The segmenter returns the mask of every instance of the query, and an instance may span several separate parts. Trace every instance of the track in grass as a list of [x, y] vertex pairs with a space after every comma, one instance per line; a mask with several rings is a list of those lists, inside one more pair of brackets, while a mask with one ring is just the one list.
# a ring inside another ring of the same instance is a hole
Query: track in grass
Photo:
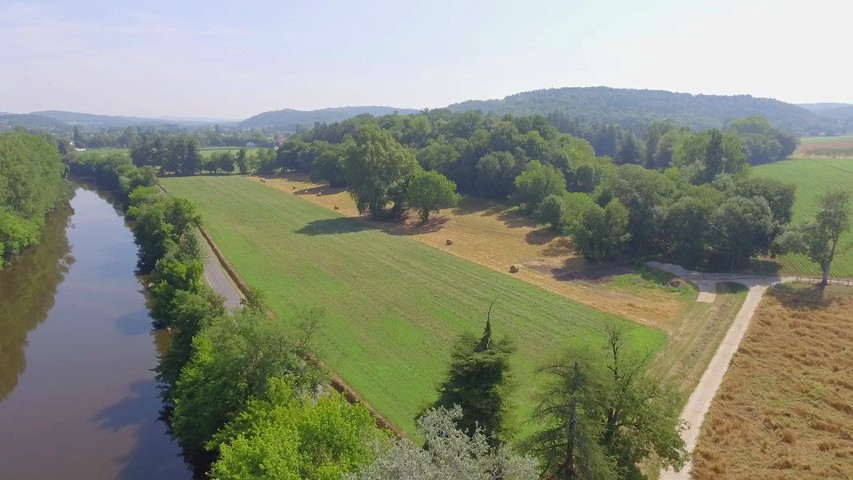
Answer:
[[413, 431], [416, 412], [436, 398], [435, 390], [449, 361], [451, 347], [459, 332], [481, 332], [489, 302], [498, 299], [492, 314], [494, 334], [511, 336], [517, 348], [512, 361], [516, 383], [517, 416], [523, 426], [532, 408], [537, 378], [534, 371], [573, 342], [600, 344], [603, 325], [610, 321], [623, 325], [638, 348], [658, 351], [666, 340], [662, 331], [640, 326], [584, 306], [521, 281], [458, 258], [402, 236], [394, 236], [249, 179], [233, 176], [172, 178], [162, 181], [171, 194], [188, 198], [198, 206], [208, 232], [248, 284], [264, 291], [270, 305], [284, 320], [299, 307], [322, 306], [328, 314], [313, 347], [325, 362], [382, 414], [409, 433]]
[[[797, 158], [759, 166], [752, 171], [755, 176], [771, 178], [797, 185], [793, 223], [798, 223], [813, 217], [819, 208], [820, 196], [830, 189], [845, 189], [853, 194], [853, 158], [818, 158], [796, 159]], [[853, 277], [853, 231], [848, 231], [841, 239], [831, 271], [831, 275], [837, 277]], [[805, 256], [788, 254], [778, 258], [783, 272], [796, 274], [817, 275], [821, 272], [819, 267]]]

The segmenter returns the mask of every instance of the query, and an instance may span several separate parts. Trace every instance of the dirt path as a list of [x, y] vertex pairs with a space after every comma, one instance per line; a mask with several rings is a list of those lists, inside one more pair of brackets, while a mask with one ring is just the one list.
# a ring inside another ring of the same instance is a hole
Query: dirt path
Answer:
[[216, 256], [212, 251], [206, 241], [202, 240], [201, 242], [204, 246], [206, 257], [204, 272], [204, 278], [214, 291], [225, 298], [225, 305], [228, 310], [234, 310], [240, 306], [240, 302], [243, 297], [237, 286], [233, 284], [228, 275], [220, 264]]
[[[749, 288], [746, 299], [702, 376], [696, 388], [691, 394], [681, 416], [688, 426], [682, 434], [688, 452], [692, 452], [697, 442], [702, 423], [735, 353], [765, 292], [773, 284], [791, 280], [781, 277], [692, 272], [676, 265], [657, 262], [648, 262], [649, 267], [664, 270], [696, 284], [700, 291], [698, 301], [708, 301], [709, 295], [713, 303], [717, 283], [729, 282], [742, 284]], [[660, 473], [659, 480], [688, 480], [692, 464], [688, 463], [679, 473], [664, 468]]]

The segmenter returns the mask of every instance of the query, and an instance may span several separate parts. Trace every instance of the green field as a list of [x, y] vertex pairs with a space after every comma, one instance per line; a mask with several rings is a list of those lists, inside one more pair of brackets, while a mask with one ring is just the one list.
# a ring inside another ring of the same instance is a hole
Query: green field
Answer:
[[[216, 154], [226, 152], [231, 152], [236, 155], [239, 151], [241, 147], [201, 147], [197, 149], [199, 153], [206, 158], [213, 154]], [[91, 149], [87, 149], [86, 152], [95, 152], [103, 154], [111, 154], [118, 153], [129, 154], [131, 150], [124, 148], [95, 148]], [[247, 151], [257, 150], [260, 147], [246, 147]]]
[[415, 413], [436, 397], [435, 390], [447, 365], [452, 344], [461, 331], [481, 333], [490, 301], [497, 299], [492, 316], [494, 334], [511, 336], [517, 347], [512, 363], [518, 388], [516, 392], [517, 412], [522, 429], [532, 408], [537, 378], [534, 371], [573, 342], [600, 345], [602, 326], [612, 320], [625, 326], [634, 344], [642, 350], [660, 350], [666, 341], [663, 331], [642, 327], [581, 305], [521, 281], [458, 258], [405, 237], [388, 234], [242, 176], [167, 178], [162, 183], [172, 194], [191, 199], [200, 209], [205, 227], [248, 284], [263, 290], [272, 309], [284, 320], [298, 307], [322, 306], [328, 314], [313, 346], [323, 360], [391, 422], [412, 433]]
[[[198, 149], [200, 154], [206, 158], [213, 154], [217, 154], [225, 152], [231, 152], [236, 155], [239, 151], [241, 147], [202, 147]], [[257, 150], [260, 147], [245, 147], [247, 151]]]
[[[753, 174], [757, 176], [777, 179], [781, 181], [797, 184], [793, 223], [797, 223], [812, 217], [819, 207], [820, 196], [828, 189], [845, 189], [853, 193], [853, 158], [817, 158], [799, 159], [795, 158], [779, 162], [754, 167]], [[848, 231], [841, 239], [835, 260], [832, 266], [831, 275], [835, 277], [853, 277], [853, 231]], [[783, 255], [779, 260], [784, 273], [817, 275], [821, 272], [816, 264], [809, 260], [805, 255]]]

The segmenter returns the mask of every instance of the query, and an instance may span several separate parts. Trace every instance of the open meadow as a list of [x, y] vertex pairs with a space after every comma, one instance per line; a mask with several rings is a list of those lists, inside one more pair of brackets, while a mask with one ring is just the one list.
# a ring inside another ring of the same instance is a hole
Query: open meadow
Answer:
[[834, 479], [853, 478], [853, 384], [850, 376], [853, 366], [853, 293], [849, 287], [829, 287], [823, 295], [817, 289], [784, 285], [772, 289], [764, 298], [733, 360], [702, 427], [697, 448], [694, 453], [693, 478], [705, 480], [769, 478], [790, 479]]
[[393, 235], [243, 176], [165, 178], [162, 183], [172, 194], [190, 199], [199, 209], [207, 231], [247, 283], [264, 291], [271, 308], [286, 322], [296, 309], [322, 306], [327, 313], [313, 347], [329, 367], [394, 424], [411, 433], [417, 411], [436, 398], [436, 389], [448, 364], [452, 344], [460, 332], [481, 333], [490, 301], [497, 299], [492, 316], [494, 334], [512, 338], [517, 348], [512, 360], [516, 388], [517, 420], [524, 423], [533, 406], [532, 398], [538, 381], [535, 370], [558, 354], [570, 343], [598, 345], [603, 325], [613, 321], [627, 328], [632, 344], [641, 350], [659, 351], [667, 341], [665, 333], [589, 307], [520, 280], [451, 255], [401, 235]]
[[[795, 158], [775, 163], [758, 166], [753, 169], [753, 175], [797, 184], [793, 223], [801, 222], [812, 217], [818, 210], [821, 195], [829, 189], [845, 189], [853, 194], [853, 157], [847, 158]], [[832, 277], [853, 277], [853, 229], [842, 235], [831, 271]], [[788, 254], [777, 259], [784, 274], [820, 275], [820, 268], [804, 255]]]
[[[521, 269], [514, 276], [527, 282], [589, 306], [640, 323], [671, 330], [696, 295], [696, 290], [686, 283], [674, 288], [667, 285], [672, 275], [661, 272], [655, 273], [625, 265], [599, 267], [591, 264], [575, 253], [570, 240], [556, 235], [517, 212], [514, 207], [469, 196], [465, 197], [458, 207], [434, 212], [428, 225], [423, 226], [412, 213], [405, 223], [371, 221], [359, 215], [354, 202], [346, 190], [312, 182], [303, 174], [289, 174], [284, 177], [264, 178], [264, 183], [305, 200], [394, 235], [406, 236], [422, 243], [502, 273], [515, 264]], [[260, 178], [250, 177], [259, 182]]]

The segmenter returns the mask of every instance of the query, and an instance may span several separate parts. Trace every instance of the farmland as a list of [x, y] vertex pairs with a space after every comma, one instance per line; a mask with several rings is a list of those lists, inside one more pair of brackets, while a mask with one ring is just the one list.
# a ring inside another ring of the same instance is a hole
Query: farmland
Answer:
[[824, 156], [835, 157], [842, 156], [853, 157], [853, 135], [847, 135], [843, 136], [823, 137], [811, 137], [803, 138], [800, 145], [795, 152], [795, 156]]
[[786, 286], [774, 288], [765, 296], [719, 390], [703, 425], [694, 457], [693, 477], [698, 479], [797, 478], [852, 478], [853, 472], [853, 388], [849, 375], [853, 365], [853, 336], [850, 331], [853, 326], [853, 293], [844, 287], [830, 288], [822, 295], [819, 290]]
[[512, 360], [518, 387], [515, 398], [521, 419], [531, 411], [536, 368], [556, 355], [565, 344], [597, 342], [604, 322], [617, 322], [629, 329], [634, 344], [642, 349], [659, 350], [666, 340], [661, 330], [642, 327], [587, 307], [521, 281], [449, 255], [402, 236], [394, 236], [243, 177], [164, 178], [164, 185], [174, 195], [189, 198], [197, 205], [210, 234], [247, 283], [264, 291], [272, 309], [285, 320], [297, 309], [322, 306], [327, 313], [314, 347], [324, 361], [391, 421], [411, 433], [416, 412], [435, 397], [435, 389], [448, 362], [452, 342], [461, 331], [481, 332], [489, 303], [497, 298], [492, 317], [495, 334], [511, 336], [518, 349]]
[[[754, 176], [776, 179], [785, 182], [792, 182], [797, 185], [793, 223], [800, 222], [812, 217], [817, 211], [819, 207], [820, 196], [829, 189], [845, 189], [853, 193], [853, 158], [796, 158], [756, 167], [753, 171]], [[841, 237], [835, 260], [832, 266], [831, 275], [835, 277], [853, 277], [853, 231], [849, 231]], [[783, 273], [814, 275], [820, 274], [818, 266], [803, 255], [787, 254], [778, 259]]]
[[[458, 207], [437, 212], [429, 225], [423, 227], [413, 214], [406, 223], [368, 222], [373, 226], [394, 235], [401, 235], [500, 272], [506, 272], [511, 264], [522, 267], [515, 276], [527, 282], [597, 309], [637, 322], [670, 330], [695, 294], [695, 290], [688, 286], [677, 289], [666, 287], [669, 277], [639, 277], [634, 268], [623, 266], [616, 268], [599, 268], [576, 255], [569, 240], [555, 235], [507, 205], [467, 196]], [[354, 201], [345, 190], [311, 182], [306, 175], [289, 174], [285, 177], [265, 178], [266, 184], [325, 208], [353, 218], [359, 217]], [[454, 243], [450, 246], [445, 244], [448, 239]]]

